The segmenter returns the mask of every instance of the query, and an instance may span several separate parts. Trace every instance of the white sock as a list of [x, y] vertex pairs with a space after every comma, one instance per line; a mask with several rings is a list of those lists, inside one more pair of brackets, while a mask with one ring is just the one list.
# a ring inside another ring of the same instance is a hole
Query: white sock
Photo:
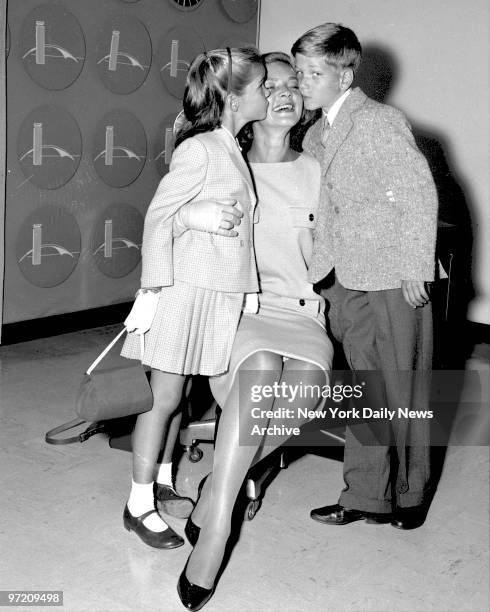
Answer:
[[164, 463], [158, 464], [158, 468], [157, 473], [156, 482], [160, 484], [168, 485], [173, 487], [172, 472], [172, 462], [168, 463]]
[[[137, 483], [132, 479], [132, 487], [127, 505], [130, 513], [135, 517], [141, 516], [144, 513], [155, 509], [153, 489], [153, 482], [146, 484]], [[156, 511], [143, 520], [143, 525], [152, 531], [157, 532], [161, 532], [167, 529], [168, 525], [163, 521]]]

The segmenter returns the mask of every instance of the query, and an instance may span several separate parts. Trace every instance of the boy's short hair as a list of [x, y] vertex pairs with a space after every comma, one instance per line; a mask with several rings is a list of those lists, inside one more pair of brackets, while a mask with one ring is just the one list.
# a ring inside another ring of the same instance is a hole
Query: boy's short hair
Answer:
[[362, 55], [362, 47], [354, 32], [348, 28], [336, 23], [325, 23], [311, 29], [301, 36], [293, 45], [291, 51], [293, 56], [299, 53], [306, 56], [323, 56], [328, 64], [341, 68], [351, 68], [355, 74], [360, 64]]

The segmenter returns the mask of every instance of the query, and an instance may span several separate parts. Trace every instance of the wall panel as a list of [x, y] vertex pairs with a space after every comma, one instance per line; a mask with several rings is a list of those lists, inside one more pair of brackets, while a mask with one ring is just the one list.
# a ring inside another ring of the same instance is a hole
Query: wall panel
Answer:
[[167, 171], [172, 142], [170, 127], [180, 109], [187, 64], [198, 51], [226, 45], [256, 44], [258, 4], [256, 0], [109, 0], [57, 1], [21, 0], [8, 3], [11, 52], [8, 61], [8, 106], [5, 269], [3, 323], [17, 322], [124, 302], [131, 298], [139, 284], [141, 236], [145, 211], [161, 176]]

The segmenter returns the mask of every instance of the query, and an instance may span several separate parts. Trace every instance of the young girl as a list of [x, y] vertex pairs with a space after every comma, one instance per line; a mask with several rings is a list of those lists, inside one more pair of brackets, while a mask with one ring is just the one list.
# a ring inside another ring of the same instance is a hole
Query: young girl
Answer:
[[[186, 122], [179, 130], [169, 172], [161, 181], [146, 213], [142, 250], [142, 280], [135, 304], [125, 324], [129, 331], [122, 352], [125, 357], [139, 359], [151, 368], [151, 383], [154, 399], [152, 410], [138, 416], [133, 436], [133, 478], [131, 492], [122, 518], [126, 529], [132, 530], [148, 545], [159, 548], [173, 548], [183, 544], [183, 540], [161, 518], [155, 508], [155, 497], [161, 501], [164, 509], [182, 517], [188, 516], [193, 506], [192, 500], [178, 496], [172, 485], [171, 460], [181, 418], [179, 407], [187, 375], [197, 374], [212, 376], [226, 371], [245, 295], [258, 289], [251, 230], [256, 199], [250, 174], [234, 137], [247, 122], [265, 118], [267, 110], [264, 64], [256, 49], [225, 49], [199, 54], [189, 69], [183, 103]], [[154, 484], [154, 471], [163, 440], [163, 461]], [[241, 223], [235, 232], [233, 218], [242, 215]], [[144, 351], [141, 355], [140, 339], [144, 333]], [[192, 203], [198, 200], [201, 206], [195, 208]]]

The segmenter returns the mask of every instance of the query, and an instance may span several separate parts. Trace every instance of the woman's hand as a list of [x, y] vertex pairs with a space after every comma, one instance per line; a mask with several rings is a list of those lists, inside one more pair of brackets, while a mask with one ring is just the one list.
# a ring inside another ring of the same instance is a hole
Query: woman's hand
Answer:
[[188, 203], [180, 208], [176, 216], [176, 221], [188, 229], [202, 231], [228, 237], [235, 237], [239, 233], [232, 228], [239, 225], [244, 213], [237, 208], [237, 201], [234, 199], [222, 199], [220, 200], [202, 200]]

